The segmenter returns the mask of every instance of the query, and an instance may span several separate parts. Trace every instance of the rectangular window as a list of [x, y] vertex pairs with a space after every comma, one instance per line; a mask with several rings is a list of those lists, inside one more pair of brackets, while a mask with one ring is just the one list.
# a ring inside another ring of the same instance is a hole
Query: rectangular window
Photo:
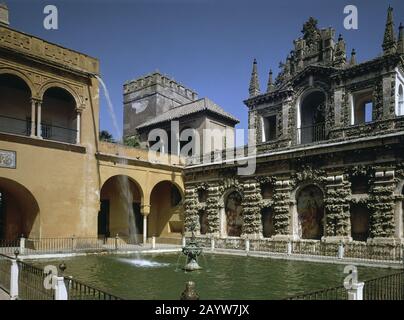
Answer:
[[264, 127], [265, 141], [266, 142], [268, 142], [273, 141], [277, 139], [277, 119], [276, 115], [272, 116], [271, 116], [263, 118]]
[[353, 103], [352, 107], [353, 107], [352, 113], [354, 118], [352, 123], [356, 125], [364, 124], [369, 123], [373, 121], [373, 90], [369, 90], [364, 92], [356, 93], [353, 96]]

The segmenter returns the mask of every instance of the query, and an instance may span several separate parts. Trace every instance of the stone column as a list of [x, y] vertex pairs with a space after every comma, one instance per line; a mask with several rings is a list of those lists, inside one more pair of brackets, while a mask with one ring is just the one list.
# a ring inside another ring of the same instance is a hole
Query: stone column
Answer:
[[293, 221], [291, 211], [292, 211], [291, 200], [291, 184], [290, 180], [278, 180], [275, 184], [273, 200], [274, 204], [274, 226], [276, 235], [275, 238], [281, 238], [287, 237], [294, 236], [294, 231], [293, 224], [298, 221]]
[[148, 234], [147, 230], [148, 226], [148, 216], [150, 213], [150, 205], [143, 205], [141, 208], [141, 213], [143, 217], [143, 244], [146, 245], [147, 243], [147, 238]]
[[374, 181], [371, 187], [369, 200], [371, 211], [371, 224], [370, 229], [372, 238], [386, 238], [394, 240], [396, 228], [395, 213], [394, 211], [395, 207], [395, 197], [394, 193], [395, 187], [395, 173], [392, 169], [391, 171], [380, 171], [376, 172]]
[[36, 100], [32, 99], [31, 102], [31, 130], [30, 137], [36, 137], [35, 127], [36, 119]]
[[324, 234], [326, 242], [352, 241], [351, 234], [350, 211], [350, 206], [347, 198], [351, 195], [350, 184], [343, 175], [331, 175], [326, 178], [326, 183], [324, 199], [325, 219], [325, 230]]
[[81, 142], [81, 110], [77, 110], [76, 125], [76, 144], [78, 144], [78, 146]]
[[262, 237], [262, 233], [263, 229], [261, 220], [260, 203], [262, 198], [260, 192], [259, 184], [254, 180], [249, 180], [244, 183], [244, 196], [242, 204], [243, 210], [243, 228], [242, 237], [247, 238], [254, 238], [258, 239]]
[[42, 101], [38, 101], [37, 104], [37, 125], [36, 130], [37, 128], [37, 132], [36, 134], [38, 138], [42, 139], [42, 130], [41, 125], [42, 119], [41, 121], [42, 113]]

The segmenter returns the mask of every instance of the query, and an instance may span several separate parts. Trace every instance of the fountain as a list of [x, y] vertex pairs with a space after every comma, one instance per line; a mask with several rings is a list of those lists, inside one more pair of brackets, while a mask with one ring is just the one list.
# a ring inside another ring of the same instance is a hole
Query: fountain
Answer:
[[185, 266], [183, 269], [186, 271], [195, 271], [203, 269], [198, 265], [197, 259], [202, 253], [202, 248], [198, 246], [194, 232], [197, 224], [193, 224], [190, 226], [192, 234], [191, 239], [188, 244], [187, 244], [183, 247], [182, 252], [187, 258], [187, 261]]
[[[124, 206], [124, 210], [128, 212], [129, 224], [129, 235], [128, 241], [133, 244], [139, 245], [137, 234], [137, 227], [135, 221], [135, 217], [133, 208], [132, 204], [133, 202], [132, 195], [130, 190], [129, 177], [122, 175], [118, 177], [118, 181], [120, 190], [120, 194], [122, 195], [122, 205]], [[123, 140], [122, 131], [118, 123], [116, 115], [112, 101], [110, 96], [109, 91], [105, 83], [102, 78], [97, 75], [93, 76], [98, 80], [101, 87], [103, 91], [106, 102], [108, 112], [111, 119], [114, 132], [117, 141], [118, 155], [123, 157], [120, 160], [120, 164], [126, 165], [128, 160], [124, 157], [125, 155], [123, 144]], [[137, 251], [135, 253], [139, 261], [142, 261]]]

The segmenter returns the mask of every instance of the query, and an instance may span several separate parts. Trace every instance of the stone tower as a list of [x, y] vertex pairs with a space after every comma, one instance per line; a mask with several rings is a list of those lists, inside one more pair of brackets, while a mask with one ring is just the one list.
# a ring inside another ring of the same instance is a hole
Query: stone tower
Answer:
[[136, 134], [136, 127], [172, 109], [185, 104], [198, 100], [198, 94], [192, 90], [182, 85], [170, 78], [158, 72], [156, 72], [128, 82], [124, 84], [124, 137], [132, 136]]

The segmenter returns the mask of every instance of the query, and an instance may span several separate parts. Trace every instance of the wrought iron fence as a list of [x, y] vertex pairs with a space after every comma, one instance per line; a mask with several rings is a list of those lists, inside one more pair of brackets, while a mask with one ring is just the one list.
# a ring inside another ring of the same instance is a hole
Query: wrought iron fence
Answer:
[[22, 300], [54, 300], [54, 291], [51, 289], [45, 289], [45, 281], [47, 276], [42, 269], [33, 266], [21, 261], [17, 261], [19, 269], [18, 284], [18, 289], [19, 291], [18, 298]]
[[11, 266], [11, 262], [9, 258], [7, 256], [0, 254], [0, 288], [9, 294], [10, 290], [10, 286]]
[[[393, 274], [369, 280], [364, 281], [363, 300], [404, 300], [404, 272], [402, 272]], [[286, 300], [348, 300], [348, 290], [343, 286], [339, 286], [337, 287], [324, 289], [313, 292], [302, 294], [286, 298]]]
[[346, 288], [343, 286], [339, 286], [337, 287], [329, 288], [313, 292], [298, 295], [291, 297], [289, 297], [285, 300], [329, 300], [327, 301], [336, 300], [348, 300], [348, 294]]
[[404, 272], [393, 274], [378, 278], [365, 281], [364, 292], [363, 291], [364, 300], [404, 300]]
[[104, 291], [85, 284], [84, 283], [70, 277], [65, 277], [65, 283], [68, 295], [68, 300], [123, 300], [123, 299], [114, 295], [108, 293]]

